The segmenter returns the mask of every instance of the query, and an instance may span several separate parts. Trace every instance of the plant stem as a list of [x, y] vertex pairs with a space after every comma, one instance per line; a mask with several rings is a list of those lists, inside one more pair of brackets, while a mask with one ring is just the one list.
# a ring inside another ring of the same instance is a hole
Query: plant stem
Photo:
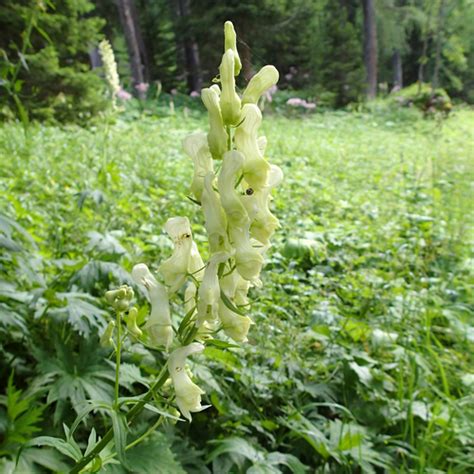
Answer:
[[127, 445], [125, 449], [128, 450], [135, 446], [141, 442], [152, 433], [156, 430], [156, 429], [162, 422], [164, 418], [163, 415], [160, 415], [155, 423], [138, 438], [129, 444]]
[[120, 367], [121, 359], [121, 343], [122, 345], [121, 336], [121, 317], [122, 315], [120, 311], [117, 311], [116, 316], [117, 337], [116, 358], [115, 379], [114, 402], [114, 409], [118, 410], [119, 386]]
[[[140, 414], [144, 407], [153, 397], [153, 393], [165, 383], [169, 375], [167, 366], [165, 364], [156, 381], [141, 400], [127, 413], [126, 418], [128, 424], [132, 422], [134, 418]], [[70, 470], [70, 474], [77, 474], [99, 454], [113, 438], [114, 433], [112, 428], [110, 428], [87, 456], [85, 456]]]

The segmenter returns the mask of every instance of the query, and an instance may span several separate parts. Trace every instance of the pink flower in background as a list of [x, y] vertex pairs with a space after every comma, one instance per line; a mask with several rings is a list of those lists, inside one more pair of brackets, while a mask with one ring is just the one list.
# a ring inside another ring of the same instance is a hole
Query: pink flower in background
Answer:
[[294, 97], [296, 98], [291, 98], [287, 100], [286, 104], [293, 107], [301, 107], [307, 110], [313, 110], [316, 108], [316, 104], [312, 102], [308, 102], [304, 99], [298, 98]]
[[117, 96], [120, 100], [127, 101], [131, 99], [132, 97], [132, 95], [128, 92], [122, 88], [121, 87], [117, 93]]
[[136, 85], [135, 86], [135, 87], [138, 92], [145, 93], [147, 92], [149, 88], [149, 84], [147, 83], [143, 83], [143, 82]]
[[196, 98], [200, 97], [200, 93], [197, 91], [193, 90], [190, 94], [191, 99], [192, 98]]
[[274, 85], [270, 87], [264, 94], [265, 99], [269, 102], [272, 102], [273, 95], [278, 91], [278, 87], [275, 85]]

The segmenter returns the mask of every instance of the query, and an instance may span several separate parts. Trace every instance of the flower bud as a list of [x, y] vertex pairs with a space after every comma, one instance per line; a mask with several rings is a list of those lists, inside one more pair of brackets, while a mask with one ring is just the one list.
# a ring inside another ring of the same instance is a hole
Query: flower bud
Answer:
[[191, 251], [193, 244], [191, 228], [187, 217], [176, 217], [168, 219], [165, 225], [165, 229], [168, 234], [174, 243], [174, 250], [172, 256], [166, 260], [160, 265], [159, 270], [168, 286], [171, 294], [177, 291], [184, 283], [188, 274], [188, 269]]
[[164, 286], [159, 283], [151, 273], [145, 264], [139, 264], [134, 266], [132, 273], [132, 278], [136, 283], [144, 286], [147, 290], [151, 305], [151, 313], [145, 325], [149, 338], [151, 344], [155, 346], [164, 346], [167, 350], [171, 344], [173, 337], [173, 331], [171, 323], [168, 295]]
[[276, 68], [271, 65], [266, 65], [256, 74], [251, 78], [242, 96], [242, 104], [257, 104], [259, 99], [263, 94], [267, 90], [278, 82], [279, 74]]
[[138, 315], [138, 311], [136, 307], [132, 307], [129, 311], [128, 316], [127, 314], [126, 321], [127, 327], [130, 333], [134, 336], [138, 338], [140, 338], [143, 334], [143, 333], [138, 326], [137, 323], [136, 319]]
[[120, 312], [124, 312], [128, 310], [130, 303], [134, 296], [133, 288], [123, 285], [117, 289], [108, 291], [104, 294], [107, 301], [116, 311]]
[[193, 160], [194, 166], [194, 175], [190, 190], [197, 200], [200, 201], [203, 187], [203, 180], [204, 176], [213, 171], [213, 164], [212, 157], [210, 153], [206, 134], [202, 133], [196, 133], [186, 137], [183, 141], [183, 147], [186, 154]]
[[240, 118], [241, 100], [235, 90], [235, 81], [234, 74], [235, 56], [232, 49], [228, 49], [223, 56], [221, 64], [219, 69], [220, 73], [220, 78], [222, 90], [220, 98], [220, 105], [223, 121], [225, 125], [237, 125]]
[[211, 254], [222, 251], [230, 251], [227, 235], [227, 219], [218, 194], [213, 190], [214, 173], [210, 172], [204, 179], [204, 189], [202, 195], [201, 202], [205, 220], [205, 226], [208, 234], [209, 244]]
[[115, 326], [115, 322], [113, 320], [108, 322], [108, 324], [105, 330], [100, 339], [100, 345], [105, 348], [105, 347], [109, 347], [113, 346], [113, 334]]
[[242, 67], [241, 61], [238, 52], [236, 44], [236, 33], [233, 25], [231, 21], [226, 21], [224, 25], [224, 34], [225, 38], [224, 45], [224, 51], [231, 49], [234, 54], [234, 76], [238, 76]]
[[204, 351], [204, 346], [199, 343], [192, 343], [187, 346], [181, 347], [172, 352], [168, 361], [168, 366], [173, 385], [175, 390], [176, 398], [176, 402], [182, 415], [190, 421], [192, 421], [191, 412], [200, 412], [208, 407], [201, 405], [201, 395], [206, 393], [191, 381], [185, 367], [187, 357], [192, 354]]
[[260, 190], [266, 183], [268, 174], [270, 167], [269, 163], [265, 160], [260, 150], [258, 143], [258, 130], [261, 124], [262, 119], [262, 115], [258, 107], [253, 104], [245, 104], [242, 109], [241, 118], [242, 122], [237, 128], [235, 132], [235, 143], [237, 148], [245, 157], [243, 168], [243, 174], [245, 179], [254, 190]]
[[225, 252], [219, 252], [211, 256], [209, 263], [205, 270], [203, 279], [198, 291], [197, 316], [196, 326], [201, 326], [204, 321], [214, 321], [218, 316], [218, 308], [220, 297], [220, 290], [218, 274], [218, 265], [225, 262], [229, 259], [229, 254]]
[[228, 143], [228, 136], [224, 126], [219, 103], [219, 95], [216, 91], [216, 88], [214, 87], [202, 89], [201, 94], [202, 100], [208, 112], [209, 126], [210, 131], [207, 135], [209, 149], [213, 158], [217, 160], [220, 160], [227, 149]]

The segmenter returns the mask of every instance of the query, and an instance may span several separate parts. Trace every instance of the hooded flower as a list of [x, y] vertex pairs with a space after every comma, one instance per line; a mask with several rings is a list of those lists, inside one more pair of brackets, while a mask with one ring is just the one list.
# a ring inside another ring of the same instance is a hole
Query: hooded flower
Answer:
[[234, 76], [238, 76], [242, 67], [241, 61], [237, 50], [236, 41], [236, 33], [233, 25], [231, 21], [226, 21], [224, 25], [224, 31], [225, 39], [224, 43], [225, 45], [224, 49], [226, 52], [229, 48], [233, 51], [234, 55]]
[[279, 224], [278, 219], [270, 212], [269, 205], [271, 198], [271, 193], [272, 189], [280, 184], [283, 178], [282, 170], [277, 165], [271, 165], [266, 186], [260, 190], [252, 193], [243, 195], [241, 198], [251, 220], [250, 235], [257, 240], [266, 246], [270, 244], [269, 240]]
[[145, 264], [139, 264], [134, 266], [132, 273], [132, 278], [136, 283], [144, 286], [147, 290], [151, 305], [151, 313], [144, 328], [148, 331], [150, 343], [156, 346], [164, 346], [168, 349], [173, 339], [173, 330], [171, 325], [171, 321], [168, 296], [165, 287], [159, 283], [151, 273]]
[[244, 155], [245, 159], [243, 167], [243, 174], [245, 179], [254, 191], [260, 189], [266, 184], [268, 172], [270, 168], [269, 163], [264, 158], [259, 146], [258, 139], [258, 130], [261, 124], [262, 119], [262, 115], [259, 108], [253, 104], [247, 104], [242, 107], [241, 119], [241, 123], [237, 128], [235, 132], [235, 142], [237, 149]]
[[203, 179], [208, 173], [213, 171], [213, 164], [212, 157], [210, 153], [206, 134], [202, 133], [196, 133], [186, 137], [183, 141], [183, 148], [186, 154], [193, 160], [194, 166], [194, 175], [190, 190], [197, 200], [200, 201], [203, 187]]
[[205, 225], [208, 235], [209, 245], [211, 254], [222, 251], [230, 251], [227, 235], [227, 219], [223, 208], [222, 207], [219, 195], [213, 188], [214, 173], [210, 172], [204, 179], [204, 189], [202, 193], [201, 203], [205, 219]]
[[[225, 334], [236, 342], [246, 342], [249, 329], [252, 322], [248, 316], [244, 316], [234, 312], [225, 304], [222, 298], [219, 303], [219, 317]], [[226, 296], [235, 306], [248, 304], [246, 296], [249, 286], [249, 282], [243, 279], [236, 271], [221, 279], [221, 289]]]
[[219, 103], [219, 93], [217, 92], [220, 88], [216, 85], [209, 88], [202, 89], [201, 94], [202, 100], [208, 112], [209, 126], [210, 130], [207, 136], [209, 149], [213, 158], [217, 160], [222, 159], [222, 155], [226, 152], [227, 148], [228, 136], [223, 124], [223, 120]]
[[187, 217], [175, 217], [168, 219], [165, 225], [165, 229], [168, 234], [174, 243], [174, 250], [172, 256], [166, 260], [160, 265], [159, 270], [163, 276], [166, 284], [170, 287], [169, 290], [171, 294], [177, 291], [184, 283], [188, 274], [188, 270], [191, 252], [193, 248], [193, 243], [191, 229], [189, 221]]
[[262, 68], [258, 73], [251, 78], [242, 96], [242, 104], [257, 104], [258, 100], [264, 93], [278, 82], [279, 74], [276, 68], [270, 64]]
[[201, 405], [201, 395], [206, 393], [193, 383], [185, 368], [186, 363], [186, 359], [189, 355], [202, 352], [205, 347], [199, 343], [193, 343], [177, 349], [171, 353], [168, 362], [168, 367], [175, 391], [177, 405], [183, 416], [190, 421], [192, 421], [191, 412], [200, 412], [208, 407]]
[[205, 270], [203, 279], [198, 291], [197, 316], [196, 326], [199, 326], [206, 321], [214, 321], [218, 316], [218, 311], [220, 296], [220, 289], [218, 273], [219, 264], [226, 262], [229, 258], [229, 254], [225, 252], [220, 252], [215, 254], [211, 257], [208, 265]]
[[234, 75], [235, 61], [235, 56], [232, 49], [228, 49], [223, 56], [221, 64], [219, 68], [222, 91], [220, 98], [220, 105], [223, 121], [225, 125], [237, 125], [240, 118], [241, 100], [235, 90], [235, 79]]

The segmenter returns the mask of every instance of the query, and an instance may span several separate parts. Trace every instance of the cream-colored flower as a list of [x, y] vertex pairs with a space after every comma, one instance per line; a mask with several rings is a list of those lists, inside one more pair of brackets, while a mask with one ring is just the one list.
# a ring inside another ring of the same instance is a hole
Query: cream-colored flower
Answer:
[[270, 166], [263, 156], [260, 149], [258, 141], [258, 132], [262, 119], [262, 115], [260, 110], [255, 104], [245, 104], [242, 108], [240, 125], [236, 128], [234, 137], [237, 150], [241, 152], [245, 158], [243, 166], [243, 174], [245, 179], [255, 192], [265, 186], [267, 179]]
[[168, 351], [173, 339], [173, 330], [171, 324], [171, 320], [168, 296], [165, 287], [158, 282], [145, 264], [136, 264], [132, 270], [132, 278], [136, 283], [144, 286], [147, 290], [151, 305], [151, 313], [144, 327], [147, 331], [149, 336], [149, 340], [152, 345], [159, 346], [164, 346]]
[[177, 291], [184, 283], [189, 272], [189, 268], [190, 258], [193, 247], [192, 233], [189, 221], [187, 217], [175, 217], [169, 219], [165, 225], [165, 230], [173, 241], [174, 245], [174, 250], [172, 256], [166, 260], [160, 265], [159, 270], [169, 288], [171, 294]]
[[116, 96], [120, 89], [120, 85], [119, 78], [117, 70], [117, 65], [115, 59], [113, 50], [109, 41], [105, 39], [99, 43], [99, 53], [101, 57], [105, 76], [108, 85], [113, 99], [114, 101]]
[[271, 65], [266, 65], [256, 74], [251, 78], [242, 96], [242, 104], [256, 104], [265, 91], [266, 91], [277, 83], [279, 78], [279, 74], [276, 68]]
[[197, 200], [200, 201], [203, 187], [203, 179], [208, 173], [213, 171], [213, 161], [209, 149], [207, 137], [206, 133], [196, 133], [186, 137], [183, 141], [183, 148], [186, 154], [193, 160], [194, 166], [194, 174], [190, 190]]
[[184, 417], [190, 421], [192, 420], [191, 413], [204, 410], [207, 406], [201, 406], [201, 395], [205, 392], [193, 383], [186, 370], [186, 358], [193, 354], [203, 352], [204, 346], [199, 343], [193, 343], [186, 346], [181, 347], [172, 352], [168, 361], [168, 367], [169, 371], [175, 391], [176, 397], [176, 402], [180, 411]]
[[226, 21], [224, 25], [224, 34], [225, 38], [224, 45], [225, 43], [224, 51], [231, 49], [234, 54], [234, 76], [237, 76], [239, 74], [242, 67], [241, 61], [238, 52], [236, 42], [236, 33], [233, 25], [231, 21]]
[[205, 270], [203, 279], [198, 291], [197, 316], [196, 326], [200, 326], [205, 321], [211, 322], [217, 319], [218, 315], [218, 308], [220, 297], [220, 288], [218, 274], [218, 269], [220, 264], [226, 262], [229, 258], [229, 254], [225, 252], [218, 252], [211, 256], [209, 263]]
[[279, 224], [278, 220], [271, 212], [269, 208], [269, 204], [271, 200], [271, 193], [272, 189], [280, 184], [283, 178], [282, 170], [277, 165], [271, 165], [267, 183], [262, 189], [252, 193], [241, 196], [242, 201], [247, 210], [249, 216], [251, 220], [250, 235], [257, 240], [266, 246], [270, 245], [269, 239], [273, 234]]
[[220, 98], [220, 107], [223, 121], [225, 125], [238, 125], [240, 118], [241, 104], [241, 100], [235, 90], [235, 79], [234, 75], [235, 63], [235, 56], [232, 49], [228, 49], [223, 56], [221, 64], [219, 69], [222, 92]]
[[211, 171], [204, 179], [204, 189], [202, 193], [201, 202], [205, 220], [205, 225], [208, 236], [210, 250], [211, 254], [222, 251], [229, 251], [229, 244], [227, 234], [227, 220], [226, 215], [221, 203], [219, 195], [213, 188], [213, 184], [215, 176]]
[[228, 135], [224, 127], [219, 101], [220, 94], [215, 90], [219, 90], [218, 86], [216, 85], [209, 88], [202, 89], [201, 94], [202, 101], [208, 111], [209, 127], [210, 131], [207, 135], [209, 149], [213, 158], [217, 160], [221, 160], [224, 153], [226, 152], [228, 143]]

